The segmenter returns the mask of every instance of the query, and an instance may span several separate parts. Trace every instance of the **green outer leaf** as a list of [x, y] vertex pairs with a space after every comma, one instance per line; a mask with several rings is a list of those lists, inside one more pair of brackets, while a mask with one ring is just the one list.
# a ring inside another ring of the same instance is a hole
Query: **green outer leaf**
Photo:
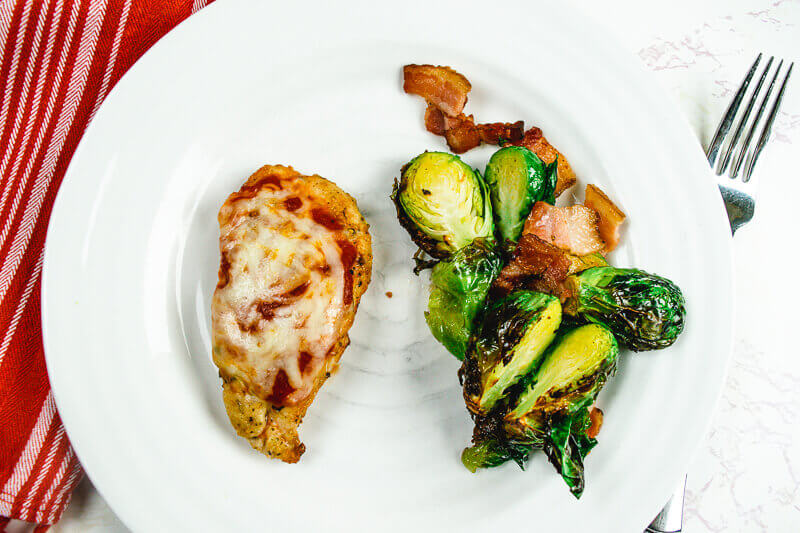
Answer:
[[582, 405], [572, 413], [566, 412], [553, 417], [550, 421], [544, 447], [545, 452], [551, 463], [567, 484], [572, 494], [579, 499], [585, 487], [584, 458], [597, 443], [596, 439], [589, 438], [585, 433], [591, 424], [589, 417], [588, 402]]
[[557, 163], [546, 164], [528, 148], [516, 146], [506, 146], [495, 152], [488, 163], [485, 172], [485, 180], [490, 192], [497, 231], [501, 239], [516, 242], [522, 232], [524, 224], [535, 202], [542, 201], [552, 204], [556, 201], [554, 195], [557, 179]]
[[498, 439], [490, 439], [464, 449], [461, 456], [462, 463], [469, 471], [474, 473], [480, 468], [487, 468], [499, 466], [510, 460], [516, 462], [520, 468], [524, 470], [525, 463], [532, 452], [535, 448], [535, 444], [517, 441], [507, 441], [503, 442]]
[[476, 319], [483, 307], [486, 296], [492, 282], [502, 268], [502, 261], [498, 253], [488, 244], [482, 240], [476, 240], [471, 244], [459, 250], [448, 259], [437, 264], [433, 269], [431, 277], [431, 289], [425, 319], [433, 336], [451, 353], [459, 360], [463, 360]]
[[685, 314], [685, 301], [681, 290], [670, 280], [641, 270], [616, 268], [607, 266], [591, 268], [569, 278], [568, 284], [576, 296], [566, 303], [565, 307], [569, 312], [578, 314], [585, 319], [608, 327], [623, 345], [635, 351], [658, 349], [672, 345], [684, 328]]

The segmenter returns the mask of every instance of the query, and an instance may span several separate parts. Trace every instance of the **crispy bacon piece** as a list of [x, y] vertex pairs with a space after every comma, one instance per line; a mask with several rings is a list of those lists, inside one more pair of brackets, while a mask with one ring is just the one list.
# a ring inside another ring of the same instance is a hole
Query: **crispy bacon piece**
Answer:
[[492, 286], [493, 295], [503, 295], [519, 288], [527, 288], [561, 297], [564, 291], [562, 283], [569, 274], [571, 263], [566, 253], [559, 248], [542, 240], [534, 235], [524, 233], [520, 238], [511, 259], [502, 270]]
[[[453, 118], [443, 115], [443, 122], [445, 130], [444, 135], [448, 145], [454, 153], [463, 153], [484, 143], [497, 145], [507, 142], [513, 142], [522, 138], [525, 123], [521, 121], [514, 123], [499, 123], [475, 124], [473, 115], [465, 116], [462, 113], [459, 117]], [[426, 113], [426, 127], [427, 125], [427, 111]]]
[[455, 117], [451, 117], [445, 114], [433, 104], [429, 103], [426, 109], [425, 116], [425, 124], [428, 131], [437, 135], [444, 136], [447, 130], [455, 128], [465, 121], [472, 122], [472, 116], [468, 117], [462, 114]]
[[475, 124], [473, 115], [466, 116], [463, 113], [455, 117], [448, 116], [433, 104], [429, 103], [425, 112], [425, 126], [429, 132], [446, 137], [448, 145], [454, 153], [463, 153], [477, 146], [482, 142], [498, 145], [502, 142], [515, 142], [522, 139], [525, 124], [521, 121], [514, 123], [501, 123]]
[[437, 135], [444, 136], [450, 149], [455, 153], [463, 153], [484, 143], [498, 145], [506, 143], [527, 147], [535, 153], [546, 163], [551, 163], [557, 159], [557, 181], [555, 195], [558, 196], [576, 182], [576, 176], [567, 159], [546, 140], [540, 129], [535, 127], [524, 132], [524, 122], [475, 124], [472, 114], [466, 117], [463, 113], [471, 87], [467, 78], [450, 67], [442, 66], [408, 64], [403, 67], [404, 82], [403, 86], [404, 92], [424, 97], [428, 103], [425, 114], [425, 125], [427, 130]]
[[532, 234], [547, 242], [576, 255], [586, 255], [604, 250], [604, 243], [600, 237], [598, 229], [598, 215], [594, 210], [582, 205], [575, 205], [567, 207], [556, 207], [544, 202], [536, 202], [523, 228], [523, 234]]
[[426, 109], [424, 118], [426, 130], [434, 134], [442, 136], [445, 134], [446, 128], [445, 115], [440, 109], [430, 102]]
[[603, 423], [603, 411], [596, 407], [591, 407], [589, 414], [591, 423], [590, 427], [586, 430], [586, 436], [590, 438], [596, 438], [599, 433]]
[[446, 114], [453, 117], [457, 116], [462, 112], [467, 101], [467, 96], [471, 88], [471, 84], [465, 77], [449, 67], [445, 66], [421, 65], [410, 64], [403, 67], [404, 83], [403, 88], [406, 93], [421, 96], [434, 105]]
[[598, 215], [598, 225], [599, 235], [605, 244], [605, 251], [609, 252], [616, 248], [620, 240], [619, 229], [626, 216], [608, 197], [602, 190], [592, 184], [586, 186], [584, 205], [594, 210]]
[[453, 152], [460, 154], [478, 146], [483, 142], [496, 145], [506, 142], [519, 142], [523, 139], [524, 123], [520, 121], [513, 123], [498, 123], [476, 124], [472, 115], [466, 116], [463, 111], [471, 85], [465, 77], [449, 67], [411, 64], [403, 66], [404, 82], [404, 92], [421, 96], [429, 103], [425, 112], [425, 127], [429, 132], [445, 137], [448, 145]]
[[485, 143], [496, 145], [507, 143], [514, 143], [522, 140], [524, 131], [524, 121], [518, 121], [514, 123], [490, 123], [477, 125], [481, 140]]
[[512, 144], [526, 147], [532, 151], [546, 163], [552, 163], [558, 156], [557, 171], [557, 181], [555, 193], [556, 197], [564, 191], [576, 183], [576, 175], [566, 158], [547, 141], [540, 128], [533, 127], [526, 131], [522, 139]]
[[444, 135], [447, 143], [452, 152], [459, 154], [464, 153], [481, 144], [481, 138], [478, 127], [474, 124], [474, 119], [472, 115], [466, 116], [462, 114], [456, 119], [445, 118], [446, 128]]

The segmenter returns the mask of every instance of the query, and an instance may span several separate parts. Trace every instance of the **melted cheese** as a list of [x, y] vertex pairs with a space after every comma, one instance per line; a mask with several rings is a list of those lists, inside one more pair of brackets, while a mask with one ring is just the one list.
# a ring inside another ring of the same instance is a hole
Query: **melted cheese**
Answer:
[[[338, 338], [340, 324], [344, 311], [344, 271], [336, 231], [317, 223], [310, 214], [314, 203], [308, 197], [303, 179], [281, 180], [280, 186], [262, 186], [253, 197], [231, 197], [220, 211], [220, 245], [224, 266], [227, 260], [228, 280], [220, 282], [212, 301], [212, 319], [215, 363], [231, 377], [241, 378], [257, 396], [281, 405], [298, 403], [308, 395], [329, 351]], [[288, 210], [286, 205], [297, 206], [286, 202], [287, 198], [299, 198], [302, 202], [299, 208]]]

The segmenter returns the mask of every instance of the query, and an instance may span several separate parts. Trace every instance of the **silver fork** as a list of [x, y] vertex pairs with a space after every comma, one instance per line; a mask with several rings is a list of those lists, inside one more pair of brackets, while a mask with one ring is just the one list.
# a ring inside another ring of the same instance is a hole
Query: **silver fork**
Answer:
[[[733, 233], [752, 219], [755, 207], [756, 181], [752, 179], [753, 169], [768, 140], [793, 67], [793, 62], [788, 68], [755, 144], [751, 143], [766, 108], [783, 64], [782, 59], [775, 70], [768, 87], [759, 104], [755, 116], [750, 122], [750, 128], [742, 141], [742, 134], [774, 62], [774, 57], [770, 57], [762, 72], [747, 104], [732, 135], [726, 140], [748, 88], [758, 68], [763, 54], [759, 54], [750, 68], [728, 107], [706, 152], [709, 163], [713, 169], [719, 153], [725, 144], [725, 149], [715, 169], [717, 180], [727, 211]], [[746, 157], [741, 180], [737, 179]], [[738, 148], [738, 152], [731, 165], [731, 157]], [[728, 176], [723, 175], [728, 169]]]
[[[732, 135], [728, 136], [762, 58], [759, 54], [746, 75], [725, 112], [706, 152], [709, 164], [715, 171], [716, 179], [726, 207], [732, 233], [752, 220], [754, 212], [757, 180], [752, 179], [753, 169], [768, 140], [793, 67], [792, 62], [787, 69], [780, 87], [764, 122], [756, 143], [751, 142], [768, 104], [783, 64], [782, 59], [776, 68], [766, 91], [760, 99], [755, 116], [749, 120], [773, 64], [775, 57], [771, 57], [762, 71]], [[662, 510], [645, 531], [652, 533], [678, 533], [682, 530], [685, 484], [685, 477]], [[750, 121], [750, 126], [743, 140], [741, 136]], [[743, 162], [744, 166], [741, 179], [738, 178]], [[717, 161], [718, 155], [723, 148], [722, 157]]]

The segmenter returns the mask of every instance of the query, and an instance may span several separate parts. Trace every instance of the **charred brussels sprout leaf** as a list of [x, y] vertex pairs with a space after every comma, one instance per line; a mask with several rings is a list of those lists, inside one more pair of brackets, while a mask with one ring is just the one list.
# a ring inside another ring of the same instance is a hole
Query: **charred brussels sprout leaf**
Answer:
[[500, 149], [492, 156], [487, 165], [485, 173], [486, 182], [489, 188], [498, 231], [502, 239], [516, 242], [522, 232], [524, 224], [535, 202], [542, 201], [553, 204], [555, 200], [554, 194], [557, 178], [556, 162], [547, 165], [534, 153], [525, 147], [509, 146]]
[[395, 184], [392, 196], [400, 223], [409, 233], [416, 244], [433, 257], [443, 259], [478, 238], [491, 239], [494, 231], [491, 205], [487, 187], [479, 173], [468, 166], [457, 156], [441, 152], [426, 152], [414, 158], [403, 167], [399, 184]]
[[561, 321], [561, 306], [559, 300], [552, 296], [532, 291], [519, 290], [494, 302], [486, 309], [484, 318], [465, 359], [462, 369], [465, 399], [469, 409], [475, 414], [488, 414], [500, 400], [506, 397], [511, 387], [523, 376], [537, 367], [545, 350], [554, 338]]
[[499, 439], [491, 439], [479, 443], [465, 449], [462, 453], [461, 458], [462, 462], [467, 469], [474, 473], [480, 468], [488, 468], [498, 466], [510, 460], [514, 461], [523, 469], [529, 456], [535, 448], [534, 444], [516, 441], [502, 441]]
[[591, 268], [575, 276], [568, 277], [567, 285], [571, 295], [564, 307], [569, 314], [576, 314], [589, 321], [604, 325], [611, 330], [623, 345], [635, 351], [640, 351], [664, 348], [673, 344], [684, 328], [685, 301], [680, 289], [670, 280], [636, 269], [623, 269], [606, 266]]
[[597, 443], [596, 439], [587, 436], [586, 432], [591, 424], [587, 407], [583, 405], [578, 411], [572, 414], [566, 413], [553, 417], [548, 425], [547, 438], [545, 439], [544, 450], [551, 463], [559, 473], [569, 487], [571, 492], [576, 498], [581, 498], [585, 485], [584, 465], [583, 461], [587, 454]]
[[434, 337], [449, 351], [460, 360], [464, 359], [469, 338], [473, 329], [473, 325], [483, 306], [490, 285], [501, 269], [502, 263], [500, 256], [484, 241], [479, 239], [459, 250], [448, 259], [438, 263], [433, 269], [431, 277], [431, 290], [425, 319]]

